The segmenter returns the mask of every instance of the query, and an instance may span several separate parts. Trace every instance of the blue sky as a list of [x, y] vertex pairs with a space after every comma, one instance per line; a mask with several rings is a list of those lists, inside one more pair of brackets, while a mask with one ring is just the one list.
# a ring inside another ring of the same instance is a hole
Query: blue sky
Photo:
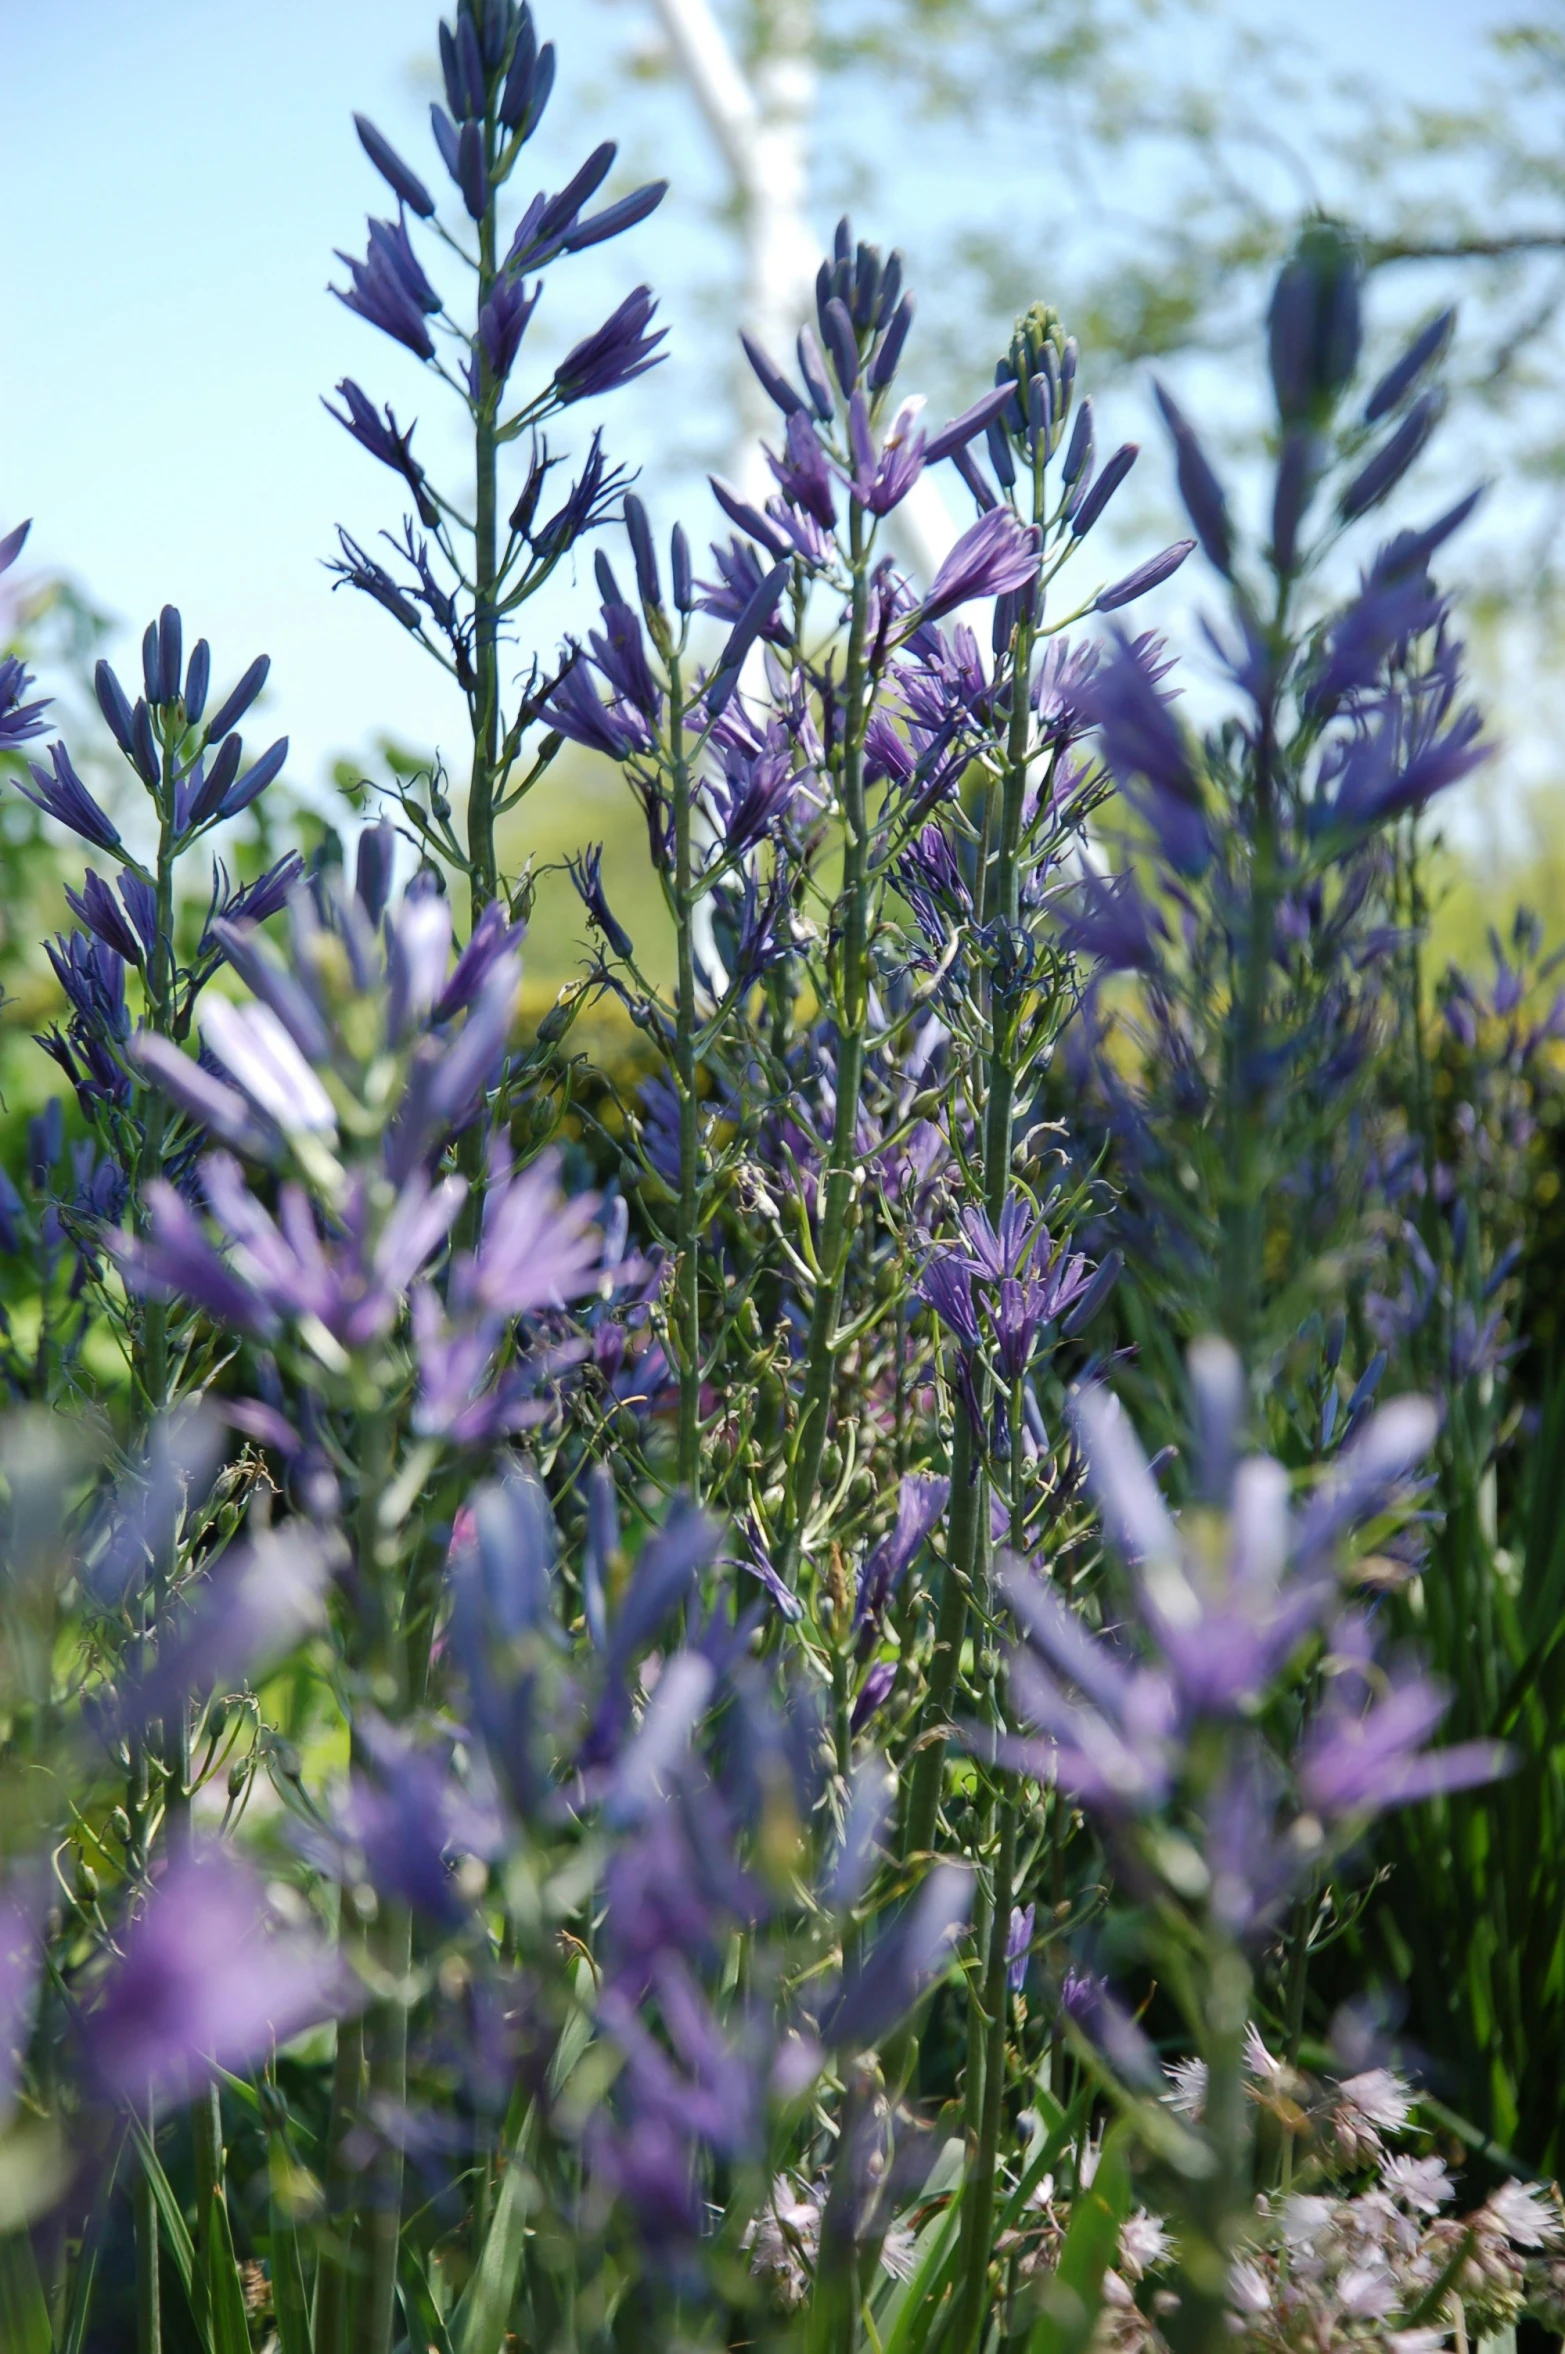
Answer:
[[[434, 18], [430, 0], [270, 0], [262, 10], [164, 0], [131, 11], [103, 0], [0, 0], [8, 79], [4, 272], [9, 325], [0, 359], [0, 527], [31, 511], [36, 562], [68, 571], [123, 624], [122, 653], [165, 598], [213, 642], [219, 679], [264, 647], [275, 657], [270, 717], [293, 736], [295, 779], [316, 784], [331, 753], [361, 749], [380, 728], [422, 745], [455, 737], [455, 713], [437, 674], [407, 654], [393, 625], [346, 593], [333, 596], [322, 565], [340, 520], [367, 536], [398, 513], [390, 482], [327, 419], [318, 397], [348, 372], [420, 422], [425, 457], [440, 451], [439, 410], [415, 367], [327, 297], [332, 245], [357, 246], [366, 210], [384, 194], [352, 135], [351, 110], [366, 110], [427, 171], [425, 105]], [[721, 263], [708, 208], [717, 186], [698, 123], [678, 92], [619, 97], [633, 163], [671, 171], [675, 191], [658, 221], [583, 264], [540, 314], [537, 343], [555, 352], [644, 275], [666, 290], [666, 311], [687, 354], [722, 338], [695, 291]], [[1392, 77], [1430, 99], [1465, 93], [1483, 29], [1503, 12], [1479, 0], [1321, 0], [1306, 27], [1332, 65]], [[635, 34], [639, 0], [543, 2], [539, 18], [561, 48], [560, 88], [539, 155], [540, 178], [558, 182], [605, 120], [602, 57]], [[689, 450], [722, 437], [721, 369], [686, 362], [669, 397], [611, 412], [614, 446], [644, 465], [655, 506], [691, 501]], [[972, 155], [967, 199], [1006, 201], [990, 157]], [[914, 216], [941, 200], [913, 156], [905, 192]], [[896, 147], [897, 125], [870, 112], [858, 132]], [[1274, 11], [1279, 33], [1300, 26], [1294, 11]], [[559, 605], [543, 618], [546, 634], [568, 615]]]

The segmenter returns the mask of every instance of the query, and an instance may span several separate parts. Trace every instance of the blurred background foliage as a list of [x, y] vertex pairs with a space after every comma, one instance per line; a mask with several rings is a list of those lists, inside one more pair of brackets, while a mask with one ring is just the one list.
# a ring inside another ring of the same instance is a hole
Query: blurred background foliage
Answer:
[[[1241, 488], [1259, 480], [1263, 407], [1256, 333], [1268, 279], [1304, 212], [1320, 208], [1356, 228], [1372, 278], [1369, 315], [1387, 348], [1447, 302], [1460, 306], [1450, 377], [1454, 415], [1412, 494], [1427, 509], [1432, 467], [1492, 485], [1485, 510], [1462, 544], [1463, 617], [1503, 750], [1457, 808], [1434, 866], [1433, 961], [1484, 962], [1486, 935], [1525, 900], [1552, 930], [1565, 876], [1565, 797], [1558, 791], [1556, 690], [1565, 608], [1559, 529], [1565, 488], [1565, 420], [1556, 391], [1565, 369], [1565, 5], [1536, 7], [1481, 34], [1481, 68], [1462, 103], [1435, 103], [1368, 70], [1340, 37], [1327, 49], [1299, 15], [1234, 0], [716, 0], [711, 19], [756, 90], [781, 89], [796, 118], [811, 222], [846, 204], [908, 247], [921, 297], [916, 356], [933, 405], [952, 402], [970, 381], [974, 350], [1001, 349], [1014, 313], [1041, 294], [1058, 305], [1081, 341], [1116, 427], [1152, 442], [1117, 521], [1135, 543], [1176, 518], [1171, 469], [1147, 428], [1154, 371], [1199, 407]], [[591, 65], [584, 105], [620, 138], [630, 164], [670, 168], [712, 234], [661, 245], [646, 264], [698, 311], [730, 324], [745, 313], [745, 200], [713, 153], [660, 0], [578, 0], [557, 35]], [[537, 880], [528, 982], [541, 1006], [581, 964], [583, 924], [574, 893], [550, 880], [587, 841], [602, 840], [608, 894], [655, 963], [664, 920], [633, 810], [608, 766], [571, 746], [510, 822], [509, 854], [529, 857]], [[66, 913], [49, 831], [17, 795], [4, 796], [0, 888], [0, 1084], [11, 1123], [42, 1099], [48, 1068], [28, 1043], [58, 1005], [42, 942]], [[33, 574], [0, 611], [0, 636], [39, 670], [84, 771], [103, 750], [87, 679], [111, 625], [96, 601], [113, 583], [74, 584]], [[677, 340], [661, 384], [665, 438], [642, 464], [648, 497], [685, 496], [695, 468], [736, 469], [748, 426], [739, 374], [715, 386], [699, 352]], [[343, 712], [340, 727], [375, 747], [338, 760], [331, 782], [297, 791], [299, 819], [316, 842], [374, 802], [364, 781], [426, 764], [435, 748], [376, 741], [374, 713]], [[246, 871], [267, 851], [249, 817], [222, 855]], [[411, 81], [434, 87], [434, 54], [406, 61]], [[287, 680], [273, 694], [287, 724]]]

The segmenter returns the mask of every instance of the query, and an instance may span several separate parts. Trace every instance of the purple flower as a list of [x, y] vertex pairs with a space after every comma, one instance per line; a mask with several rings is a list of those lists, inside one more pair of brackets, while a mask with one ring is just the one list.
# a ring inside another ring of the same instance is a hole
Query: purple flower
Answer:
[[805, 411], [799, 406], [787, 418], [783, 458], [767, 453], [769, 465], [786, 501], [810, 514], [824, 532], [834, 532], [836, 519], [832, 469]]
[[117, 900], [95, 870], [88, 867], [80, 894], [66, 888], [67, 903], [80, 922], [108, 948], [128, 963], [139, 965], [142, 959], [142, 946]]
[[1159, 960], [1158, 940], [1167, 934], [1160, 915], [1142, 897], [1132, 873], [1106, 878], [1088, 872], [1072, 900], [1060, 907], [1061, 937], [1072, 952], [1101, 962], [1114, 970], [1152, 970]]
[[855, 390], [849, 404], [849, 438], [854, 462], [851, 474], [845, 477], [857, 501], [875, 515], [889, 514], [905, 498], [925, 469], [925, 440], [916, 425], [924, 402], [915, 396], [901, 405], [887, 430], [882, 447], [877, 452], [870, 426], [868, 407], [862, 390]]
[[1336, 1631], [1332, 1648], [1341, 1655], [1321, 1709], [1306, 1735], [1299, 1759], [1299, 1787], [1306, 1806], [1326, 1824], [1357, 1821], [1430, 1796], [1480, 1785], [1511, 1771], [1516, 1761], [1513, 1752], [1501, 1741], [1470, 1741], [1433, 1753], [1423, 1747], [1446, 1713], [1450, 1697], [1431, 1679], [1404, 1663], [1373, 1685], [1365, 1671], [1368, 1633], [1361, 1621], [1347, 1621]]
[[937, 1253], [926, 1265], [918, 1280], [918, 1293], [935, 1311], [947, 1328], [970, 1349], [978, 1347], [979, 1335], [970, 1271], [967, 1266], [945, 1253]]
[[186, 1116], [249, 1157], [264, 1158], [277, 1140], [272, 1127], [257, 1120], [243, 1096], [167, 1039], [153, 1032], [138, 1032], [130, 1048], [130, 1059]]
[[1444, 411], [1444, 394], [1438, 389], [1426, 392], [1416, 400], [1390, 439], [1371, 457], [1340, 495], [1337, 508], [1343, 521], [1354, 521], [1387, 497], [1423, 449]]
[[1071, 503], [1071, 528], [1074, 537], [1079, 540], [1089, 532], [1139, 458], [1139, 444], [1127, 443], [1116, 450], [1094, 477], [1084, 470]]
[[735, 856], [755, 847], [790, 811], [804, 781], [804, 773], [794, 767], [793, 745], [785, 741], [769, 743], [757, 752], [745, 746], [724, 747], [722, 786], [709, 783], [708, 794], [718, 809], [725, 851]]
[[527, 490], [513, 515], [513, 528], [528, 529], [532, 547], [537, 557], [552, 564], [586, 532], [607, 519], [626, 479], [623, 469], [610, 466], [603, 453], [601, 429], [594, 433], [582, 470], [559, 509], [542, 524], [530, 525], [531, 509], [526, 507]]
[[[433, 1005], [432, 1016], [436, 1023], [448, 1023], [456, 1013], [479, 1003], [499, 972], [513, 983], [520, 971], [519, 956], [525, 932], [524, 925], [510, 923], [500, 902], [492, 902], [482, 913]], [[388, 976], [391, 962], [390, 950], [400, 936], [401, 923], [413, 909], [427, 903], [427, 899], [404, 900], [402, 913], [395, 922], [388, 948]]]
[[11, 2123], [32, 2029], [43, 1962], [42, 1932], [46, 1907], [46, 1882], [40, 1869], [25, 1866], [14, 1870], [0, 1888], [0, 2128]]
[[353, 379], [343, 379], [336, 388], [347, 412], [343, 414], [323, 400], [329, 414], [346, 429], [361, 446], [402, 478], [414, 499], [421, 519], [427, 528], [434, 528], [439, 514], [428, 491], [424, 471], [411, 454], [412, 427], [400, 429], [389, 406], [380, 415]]
[[91, 796], [73, 766], [62, 742], [50, 746], [50, 770], [29, 762], [32, 787], [19, 782], [19, 789], [35, 806], [95, 846], [109, 852], [120, 847], [120, 834]]
[[1110, 1817], [1154, 1811], [1163, 1806], [1173, 1786], [1178, 1703], [1169, 1678], [1153, 1669], [1134, 1666], [1103, 1641], [1096, 1640], [1049, 1583], [1006, 1555], [998, 1568], [1001, 1587], [1025, 1637], [1009, 1663], [1017, 1713], [1043, 1737], [1005, 1736], [997, 1752], [1013, 1769], [1069, 1791]]
[[1366, 423], [1377, 423], [1396, 408], [1423, 372], [1443, 351], [1453, 332], [1456, 316], [1455, 309], [1448, 308], [1437, 315], [1423, 330], [1377, 382], [1366, 401], [1363, 414]]
[[1226, 498], [1192, 427], [1170, 394], [1161, 384], [1154, 386], [1155, 395], [1175, 445], [1177, 476], [1180, 494], [1208, 560], [1225, 575], [1231, 571], [1233, 553], [1232, 532], [1227, 512]]
[[651, 734], [639, 712], [620, 705], [605, 705], [599, 698], [585, 664], [578, 660], [565, 674], [539, 715], [562, 735], [618, 762], [651, 749]]
[[738, 683], [745, 660], [755, 642], [775, 616], [790, 577], [791, 563], [783, 558], [760, 581], [738, 615], [707, 684], [705, 699], [708, 717], [715, 719], [724, 709]]
[[186, 1200], [165, 1180], [153, 1179], [146, 1188], [148, 1231], [144, 1237], [120, 1235], [111, 1246], [129, 1287], [156, 1297], [185, 1298], [204, 1310], [220, 1326], [266, 1339], [276, 1330], [277, 1319], [269, 1304], [227, 1266]]
[[982, 516], [962, 534], [938, 570], [930, 591], [919, 608], [920, 622], [930, 622], [968, 602], [1020, 589], [1038, 577], [1040, 558], [1035, 529], [1022, 525], [1008, 506], [999, 506]]
[[1036, 1905], [1030, 1902], [1025, 1908], [1013, 1907], [1010, 1916], [1006, 1952], [1008, 1984], [1013, 1993], [1021, 1993], [1024, 1988], [1036, 1916]]
[[964, 450], [1008, 404], [1014, 387], [1008, 382], [993, 388], [967, 409], [927, 439], [924, 448], [924, 464], [930, 465]]
[[201, 1027], [206, 1045], [260, 1117], [286, 1135], [336, 1136], [336, 1110], [316, 1073], [271, 1005], [265, 1002], [242, 1006], [212, 995], [202, 1008]]
[[424, 184], [405, 163], [371, 121], [362, 114], [354, 113], [354, 124], [362, 146], [371, 161], [401, 201], [422, 218], [431, 218], [435, 209], [434, 201]]
[[331, 1567], [324, 1547], [315, 1533], [294, 1522], [285, 1531], [265, 1532], [256, 1542], [222, 1558], [182, 1619], [162, 1632], [155, 1664], [124, 1696], [123, 1723], [136, 1729], [185, 1705], [187, 1696], [238, 1683], [279, 1661], [305, 1635], [324, 1623], [323, 1598]]
[[1233, 1477], [1227, 1547], [1220, 1559], [1204, 1564], [1187, 1554], [1122, 1409], [1105, 1391], [1091, 1387], [1076, 1394], [1072, 1415], [1087, 1459], [1088, 1477], [1114, 1541], [1135, 1567], [1137, 1606], [1189, 1715], [1247, 1713], [1259, 1705], [1276, 1674], [1331, 1603], [1332, 1585], [1313, 1566], [1288, 1577], [1293, 1539], [1286, 1473], [1269, 1458], [1258, 1456], [1241, 1463]]
[[237, 726], [262, 692], [270, 671], [270, 657], [263, 654], [254, 659], [207, 724], [205, 735], [209, 743], [224, 737]]
[[1181, 875], [1198, 876], [1212, 856], [1202, 785], [1183, 735], [1158, 687], [1154, 657], [1145, 642], [1134, 646], [1116, 628], [1108, 655], [1082, 689], [1082, 710], [1101, 730], [1104, 757], [1127, 797], [1145, 817], [1170, 865]]
[[624, 959], [633, 956], [633, 944], [609, 906], [601, 881], [602, 844], [591, 844], [577, 857], [568, 858], [567, 867], [574, 885], [591, 920], [616, 955]]
[[1099, 592], [1093, 609], [1100, 612], [1115, 611], [1134, 601], [1172, 576], [1182, 565], [1196, 544], [1194, 540], [1186, 539], [1173, 543], [1129, 573]]
[[507, 273], [500, 278], [488, 303], [480, 311], [478, 321], [479, 335], [496, 384], [503, 386], [509, 375], [528, 324], [542, 292], [542, 280], [537, 281], [530, 296], [520, 278]]
[[595, 1221], [599, 1198], [593, 1193], [569, 1198], [560, 1192], [558, 1155], [550, 1151], [510, 1180], [492, 1183], [485, 1197], [483, 1230], [476, 1253], [460, 1262], [453, 1278], [453, 1296], [504, 1320], [562, 1308], [569, 1302], [613, 1281], [621, 1270], [604, 1271], [601, 1259], [601, 1237]]
[[403, 217], [394, 224], [377, 220], [369, 223], [369, 245], [365, 260], [359, 261], [339, 251], [337, 257], [350, 269], [350, 290], [331, 289], [347, 307], [425, 360], [434, 359], [434, 345], [426, 321], [441, 310], [440, 298], [425, 276], [414, 253]]
[[951, 1495], [949, 1478], [907, 1473], [900, 1482], [895, 1526], [868, 1555], [860, 1571], [854, 1618], [859, 1660], [866, 1659], [879, 1637], [885, 1611], [915, 1555], [943, 1516]]
[[848, 1976], [821, 2019], [821, 2043], [838, 2050], [852, 2053], [872, 2048], [906, 2016], [943, 1968], [969, 1915], [972, 1893], [971, 1874], [963, 1864], [936, 1862], [893, 1925], [885, 1931], [869, 1954]]
[[884, 1704], [896, 1680], [896, 1663], [882, 1659], [871, 1665], [856, 1698], [850, 1720], [850, 1731], [856, 1736]]
[[98, 2079], [118, 2098], [140, 2107], [150, 2092], [180, 2099], [211, 2066], [241, 2072], [305, 2028], [355, 2008], [356, 1994], [336, 1957], [310, 1934], [273, 1927], [264, 1889], [252, 1870], [222, 1849], [194, 1849], [171, 1864], [124, 1935], [121, 1955], [86, 2023], [88, 2053]]
[[35, 682], [19, 657], [7, 656], [0, 660], [0, 748], [12, 749], [42, 732], [47, 723], [43, 715], [49, 707], [49, 697], [27, 703], [22, 700]]
[[355, 1773], [338, 1818], [340, 1866], [355, 1863], [381, 1895], [399, 1898], [433, 1920], [454, 1928], [466, 1918], [470, 1905], [459, 1885], [454, 1865], [458, 1855], [486, 1859], [499, 1852], [504, 1839], [501, 1823], [491, 1807], [476, 1805], [434, 1753], [418, 1749], [378, 1718], [366, 1715], [358, 1724], [360, 1744], [374, 1771]]
[[554, 384], [562, 405], [620, 388], [658, 363], [667, 329], [648, 334], [656, 304], [649, 288], [642, 286], [631, 292], [596, 332], [575, 346], [555, 369]]

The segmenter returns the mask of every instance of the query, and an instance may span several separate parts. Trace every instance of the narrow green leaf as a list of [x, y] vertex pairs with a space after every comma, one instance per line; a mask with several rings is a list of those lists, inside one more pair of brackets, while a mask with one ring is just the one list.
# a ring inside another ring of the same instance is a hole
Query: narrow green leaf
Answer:
[[915, 2243], [915, 2266], [908, 2278], [898, 2283], [877, 2323], [884, 2354], [917, 2354], [937, 2316], [954, 2261], [960, 2230], [961, 2200], [959, 2191], [944, 2209], [925, 2224]]
[[275, 2196], [270, 2204], [270, 2268], [279, 2354], [312, 2354], [308, 2298], [299, 2232]]
[[242, 2282], [231, 2236], [225, 2198], [219, 2192], [210, 2202], [204, 2255], [210, 2337], [213, 2354], [250, 2354], [250, 2338]]
[[1129, 2211], [1131, 2128], [1122, 2121], [1106, 2137], [1092, 2185], [1072, 2201], [1070, 2219], [1056, 2273], [1043, 2292], [1041, 2311], [1028, 2339], [1029, 2354], [1083, 2354], [1090, 2345], [1102, 2306], [1102, 2278], [1116, 2255], [1119, 2232]]
[[[408, 2345], [422, 2353], [426, 2347], [434, 2354], [452, 2354], [451, 2341], [436, 2302], [426, 2266], [418, 2250], [404, 2239], [400, 2259], [399, 2292], [408, 2329]], [[285, 2346], [281, 2354], [289, 2354]]]
[[0, 2239], [0, 2345], [7, 2354], [54, 2354], [54, 2339], [47, 2305], [29, 2233], [19, 2230]]
[[139, 2161], [145, 2171], [171, 2255], [187, 2298], [191, 2298], [195, 2272], [195, 2248], [181, 2209], [144, 2125], [138, 2118], [132, 2118], [131, 2129]]
[[480, 2257], [452, 2318], [450, 2337], [455, 2354], [500, 2354], [524, 2259], [527, 2215], [533, 2202], [533, 2180], [514, 2157], [506, 2168]]
[[92, 2292], [100, 2253], [112, 2209], [112, 2197], [123, 2156], [126, 2136], [122, 2128], [114, 2147], [106, 2174], [86, 2232], [72, 2278], [60, 2354], [81, 2354], [92, 2309]]

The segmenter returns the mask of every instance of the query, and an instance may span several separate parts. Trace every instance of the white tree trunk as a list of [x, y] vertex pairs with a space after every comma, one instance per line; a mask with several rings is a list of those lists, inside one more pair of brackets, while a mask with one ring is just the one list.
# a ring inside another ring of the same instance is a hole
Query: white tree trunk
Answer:
[[[812, 311], [814, 280], [823, 254], [809, 227], [810, 131], [817, 93], [813, 0], [747, 0], [755, 22], [757, 65], [752, 79], [747, 79], [708, 0], [654, 0], [664, 31], [731, 175], [740, 208], [745, 251], [744, 328], [786, 369], [797, 331]], [[926, 578], [937, 568], [957, 534], [935, 483], [925, 477], [894, 518], [910, 560]], [[762, 435], [775, 431], [775, 412], [747, 366], [741, 370], [733, 477], [748, 497], [764, 497], [772, 483], [760, 446]]]

